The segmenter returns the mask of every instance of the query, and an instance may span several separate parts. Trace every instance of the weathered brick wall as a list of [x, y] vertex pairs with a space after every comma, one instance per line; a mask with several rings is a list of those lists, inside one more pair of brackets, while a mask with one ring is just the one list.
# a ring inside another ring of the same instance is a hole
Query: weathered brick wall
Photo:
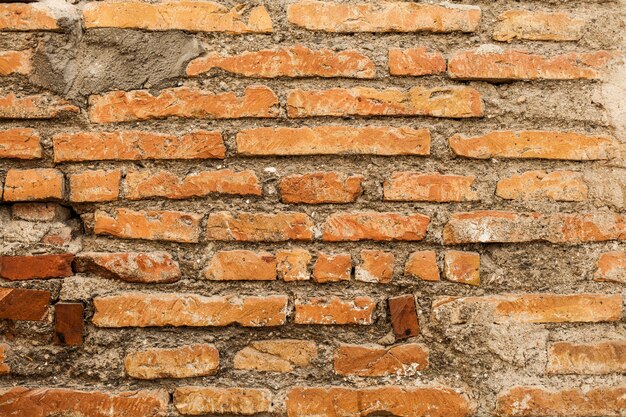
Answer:
[[121, 2], [48, 0], [34, 3], [0, 3], [0, 280], [0, 417], [129, 417], [227, 414], [317, 417], [612, 416], [626, 416], [626, 320], [623, 308], [626, 289], [626, 127], [625, 4], [618, 1], [462, 0], [456, 3], [285, 0]]

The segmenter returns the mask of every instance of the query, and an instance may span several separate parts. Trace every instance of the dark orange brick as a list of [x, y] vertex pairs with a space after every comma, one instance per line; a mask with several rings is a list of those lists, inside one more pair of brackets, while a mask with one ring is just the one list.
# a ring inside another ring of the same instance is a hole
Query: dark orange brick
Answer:
[[80, 303], [68, 303], [60, 302], [55, 304], [54, 308], [55, 316], [55, 328], [54, 339], [56, 343], [71, 346], [80, 346], [83, 344], [84, 326], [84, 318], [83, 305]]
[[50, 255], [16, 256], [0, 256], [0, 277], [9, 280], [14, 281], [36, 279], [60, 278], [67, 277], [72, 275], [72, 262], [74, 255], [66, 253], [64, 254]]
[[404, 339], [419, 335], [419, 326], [414, 296], [410, 294], [403, 295], [394, 297], [388, 299], [391, 323], [396, 339]]
[[0, 288], [0, 319], [35, 321], [43, 321], [47, 320], [51, 294], [49, 291], [14, 288]]

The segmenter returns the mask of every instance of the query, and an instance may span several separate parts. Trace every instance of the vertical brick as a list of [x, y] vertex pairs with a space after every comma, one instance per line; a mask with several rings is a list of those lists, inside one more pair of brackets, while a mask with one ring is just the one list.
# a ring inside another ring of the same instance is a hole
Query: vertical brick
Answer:
[[319, 253], [315, 262], [312, 275], [315, 282], [322, 283], [343, 281], [347, 281], [351, 279], [352, 263], [351, 255], [348, 253], [343, 253], [331, 255], [324, 253]]
[[84, 328], [83, 313], [83, 305], [80, 303], [66, 303], [60, 302], [55, 304], [54, 308], [55, 320], [54, 337], [55, 343], [71, 346], [81, 346], [83, 343]]
[[358, 281], [374, 283], [390, 283], [393, 277], [395, 257], [392, 252], [388, 252], [376, 250], [362, 250], [360, 253], [361, 262], [355, 267], [355, 279]]
[[64, 177], [61, 171], [54, 169], [40, 168], [42, 169], [10, 169], [7, 173], [5, 180], [4, 191], [3, 197], [5, 201], [33, 201], [51, 199], [63, 199], [64, 195]]
[[405, 275], [416, 277], [425, 281], [439, 281], [440, 277], [439, 268], [437, 262], [436, 253], [433, 251], [418, 251], [411, 253], [405, 265]]
[[410, 294], [389, 298], [388, 302], [390, 314], [390, 318], [394, 334], [397, 339], [404, 339], [419, 335], [419, 327], [417, 313], [414, 296]]
[[444, 274], [446, 279], [450, 281], [472, 285], [476, 286], [480, 285], [480, 257], [479, 253], [473, 252], [466, 252], [449, 250], [444, 253]]
[[71, 202], [99, 202], [114, 201], [118, 199], [119, 195], [119, 189], [121, 178], [121, 170], [115, 170], [107, 171], [103, 170], [96, 170], [92, 171], [87, 171], [69, 175], [70, 191], [69, 197]]

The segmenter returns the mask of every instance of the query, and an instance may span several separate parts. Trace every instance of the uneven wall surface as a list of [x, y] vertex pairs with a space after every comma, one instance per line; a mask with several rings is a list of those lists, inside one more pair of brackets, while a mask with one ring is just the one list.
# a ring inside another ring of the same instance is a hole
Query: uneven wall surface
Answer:
[[50, 1], [0, 4], [0, 417], [79, 417], [213, 415], [284, 415], [298, 417], [626, 416], [626, 315], [626, 126], [625, 3], [617, 1], [458, 1], [454, 3], [286, 0], [266, 1]]

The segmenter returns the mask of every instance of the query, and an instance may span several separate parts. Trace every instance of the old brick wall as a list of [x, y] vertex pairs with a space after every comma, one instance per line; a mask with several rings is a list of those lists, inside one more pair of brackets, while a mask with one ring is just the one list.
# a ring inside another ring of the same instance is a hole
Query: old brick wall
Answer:
[[623, 308], [626, 291], [626, 22], [624, 1], [461, 0], [453, 4], [417, 1], [311, 0], [121, 1], [48, 0], [28, 3], [0, 2], [0, 386], [0, 417], [79, 417], [213, 415], [315, 417], [626, 416], [626, 320]]

